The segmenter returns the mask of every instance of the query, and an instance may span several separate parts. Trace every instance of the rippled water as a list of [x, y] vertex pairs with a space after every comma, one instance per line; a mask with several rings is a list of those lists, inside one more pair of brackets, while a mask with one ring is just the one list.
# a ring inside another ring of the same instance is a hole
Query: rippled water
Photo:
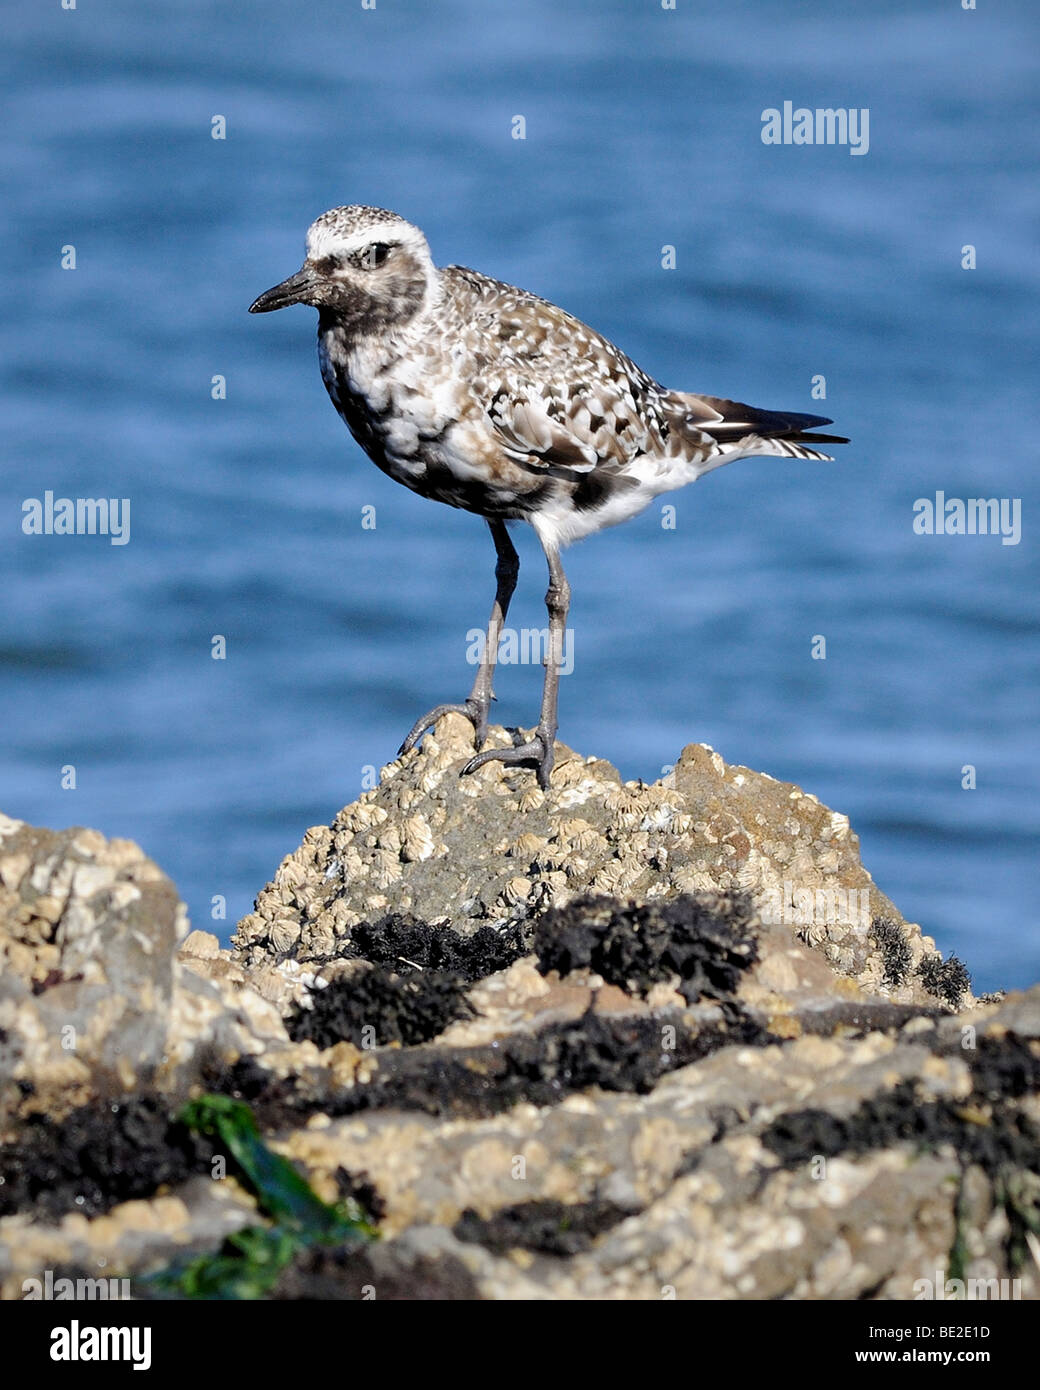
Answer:
[[[965, 956], [981, 987], [1030, 983], [1040, 975], [1036, 882], [1037, 788], [1037, 260], [1037, 11], [1026, 3], [964, 12], [955, 4], [810, 5], [603, 3], [349, 3], [151, 4], [96, 0], [67, 12], [55, 3], [6, 15], [0, 346], [5, 453], [0, 564], [0, 806], [38, 824], [84, 823], [138, 839], [174, 876], [200, 926], [221, 893], [229, 927], [308, 825], [329, 820], [428, 703], [468, 689], [464, 634], [484, 620], [492, 586], [490, 541], [479, 520], [415, 498], [369, 465], [329, 406], [315, 366], [312, 311], [248, 318], [251, 298], [298, 266], [306, 224], [325, 207], [355, 200], [394, 207], [426, 229], [438, 260], [473, 265], [554, 299], [606, 332], [665, 383], [834, 417], [855, 442], [835, 465], [746, 460], [675, 496], [676, 529], [662, 529], [659, 507], [568, 552], [577, 669], [563, 681], [563, 739], [651, 779], [692, 739], [808, 789], [850, 816], [877, 882], [946, 949]], [[760, 112], [789, 99], [808, 106], [870, 108], [870, 153], [762, 144]], [[131, 542], [21, 534], [22, 501], [53, 494], [131, 499]], [[1022, 498], [1022, 540], [913, 534], [913, 502], [940, 489], [949, 496]], [[515, 627], [541, 625], [544, 574], [534, 538], [523, 529]], [[541, 669], [524, 665], [501, 672], [499, 714], [508, 722], [534, 722]], [[813, 375], [826, 376], [826, 405], [809, 398]], [[214, 633], [227, 637], [227, 660], [210, 658]], [[827, 637], [826, 661], [810, 659], [813, 635]], [[514, 115], [526, 116], [527, 140], [509, 138]], [[977, 270], [960, 268], [966, 243], [977, 247]], [[211, 139], [213, 116], [226, 117], [227, 139]], [[226, 377], [227, 399], [211, 399], [213, 376]], [[59, 267], [66, 245], [76, 246], [76, 271]]]

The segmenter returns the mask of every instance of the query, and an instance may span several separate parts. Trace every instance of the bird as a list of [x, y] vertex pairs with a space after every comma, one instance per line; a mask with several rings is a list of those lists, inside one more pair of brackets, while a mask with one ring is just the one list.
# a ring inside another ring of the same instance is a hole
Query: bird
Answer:
[[[601, 334], [544, 298], [460, 265], [436, 266], [424, 232], [392, 211], [358, 204], [328, 209], [309, 226], [303, 267], [255, 299], [249, 312], [262, 314], [300, 303], [316, 308], [320, 373], [331, 402], [362, 449], [385, 474], [420, 495], [485, 518], [494, 545], [496, 590], [481, 660], [472, 689], [464, 702], [439, 704], [418, 718], [399, 749], [399, 757], [416, 747], [441, 716], [454, 711], [473, 723], [475, 751], [460, 771], [465, 776], [492, 760], [533, 769], [541, 789], [549, 789], [558, 723], [559, 676], [571, 592], [559, 555], [566, 545], [634, 517], [660, 495], [684, 486], [735, 459], [764, 455], [834, 461], [817, 446], [849, 443], [845, 437], [811, 432], [833, 421], [811, 414], [762, 410], [739, 402], [664, 387]], [[528, 738], [516, 732], [512, 746], [485, 748], [499, 642], [520, 569], [508, 525], [529, 522], [540, 543], [548, 566], [548, 637], [540, 720]]]

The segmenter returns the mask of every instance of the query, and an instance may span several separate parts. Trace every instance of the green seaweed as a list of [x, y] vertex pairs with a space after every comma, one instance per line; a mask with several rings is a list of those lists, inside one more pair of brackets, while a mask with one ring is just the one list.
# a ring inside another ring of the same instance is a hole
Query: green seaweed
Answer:
[[217, 1250], [172, 1266], [150, 1277], [149, 1282], [161, 1295], [184, 1298], [237, 1300], [262, 1298], [270, 1292], [282, 1272], [297, 1255], [313, 1245], [362, 1245], [379, 1235], [356, 1200], [350, 1197], [330, 1205], [321, 1199], [291, 1163], [268, 1148], [261, 1138], [249, 1105], [225, 1096], [207, 1094], [189, 1102], [177, 1118], [193, 1131], [219, 1141], [226, 1150], [239, 1181], [252, 1193], [260, 1213], [271, 1221], [269, 1226], [249, 1226], [229, 1236]]
[[1009, 1266], [1012, 1274], [1019, 1274], [1032, 1257], [1029, 1238], [1040, 1236], [1040, 1176], [1021, 1168], [1002, 1174], [996, 1188], [996, 1203], [1003, 1206], [1008, 1225], [1006, 1244]]
[[964, 1281], [967, 1277], [966, 1268], [969, 1252], [967, 1239], [968, 1213], [965, 1189], [965, 1176], [963, 1166], [957, 1184], [953, 1210], [954, 1220], [954, 1234], [947, 1262], [947, 1279]]

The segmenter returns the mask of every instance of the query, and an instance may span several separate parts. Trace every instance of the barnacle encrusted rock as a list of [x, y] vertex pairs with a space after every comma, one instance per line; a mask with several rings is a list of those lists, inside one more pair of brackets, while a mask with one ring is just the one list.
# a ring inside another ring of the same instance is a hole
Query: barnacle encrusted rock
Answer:
[[491, 764], [467, 780], [457, 774], [472, 745], [469, 723], [450, 718], [329, 826], [309, 830], [239, 925], [232, 949], [188, 925], [172, 884], [134, 845], [85, 831], [51, 832], [0, 822], [0, 1297], [17, 1297], [46, 1271], [129, 1279], [133, 1297], [149, 1297], [148, 1273], [206, 1252], [263, 1218], [248, 1191], [185, 1123], [181, 1102], [204, 1091], [248, 1102], [267, 1145], [294, 1162], [324, 1201], [364, 1189], [383, 1238], [366, 1249], [318, 1246], [297, 1254], [274, 1289], [277, 1297], [412, 1299], [903, 1299], [948, 1296], [948, 1277], [1027, 1300], [1040, 1294], [1040, 990], [974, 1002], [962, 964], [942, 957], [870, 882], [847, 822], [804, 793], [691, 745], [661, 783], [625, 784], [609, 764], [561, 749], [548, 793], [527, 772]]
[[[119, 1095], [142, 1086], [185, 1087], [197, 1072], [204, 1049], [215, 1047], [234, 1055], [262, 1048], [267, 1040], [286, 1036], [280, 1014], [254, 991], [212, 937], [195, 931], [184, 944], [186, 965], [177, 960], [177, 947], [188, 931], [187, 913], [172, 882], [135, 843], [79, 827], [55, 833], [0, 816], [0, 1126], [17, 1113], [59, 1114], [99, 1095]], [[205, 962], [205, 980], [191, 969], [191, 961]]]
[[[0, 832], [0, 1076], [30, 1080], [38, 1088], [88, 1088], [97, 1074], [128, 1083], [161, 1065], [170, 1019], [176, 943], [186, 928], [186, 915], [171, 881], [130, 840], [107, 840], [95, 830], [75, 829], [55, 833], [1, 817]], [[0, 1108], [12, 1098], [0, 1092]]]
[[[458, 715], [447, 715], [419, 748], [384, 768], [381, 783], [341, 811], [330, 826], [313, 827], [281, 865], [234, 936], [235, 956], [248, 971], [290, 959], [304, 964], [322, 959], [348, 941], [352, 926], [390, 914], [409, 913], [422, 920], [448, 923], [458, 933], [535, 921], [545, 912], [589, 893], [643, 902], [668, 901], [693, 892], [737, 891], [747, 895], [762, 920], [805, 942], [859, 987], [903, 1004], [942, 1000], [954, 1006], [970, 998], [965, 979], [942, 973], [934, 942], [902, 917], [865, 870], [848, 820], [796, 786], [726, 762], [706, 745], [688, 744], [667, 776], [651, 784], [624, 782], [613, 765], [558, 745], [549, 792], [536, 791], [531, 773], [491, 762], [470, 777], [459, 778], [459, 769], [472, 754], [472, 726]], [[488, 746], [509, 744], [507, 731], [492, 727]]]

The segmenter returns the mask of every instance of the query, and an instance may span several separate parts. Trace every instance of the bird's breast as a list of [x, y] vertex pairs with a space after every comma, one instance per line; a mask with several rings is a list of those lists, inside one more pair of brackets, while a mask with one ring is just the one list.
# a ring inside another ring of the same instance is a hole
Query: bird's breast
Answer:
[[400, 352], [395, 355], [371, 347], [346, 350], [333, 333], [318, 336], [321, 374], [332, 403], [361, 447], [384, 473], [421, 495], [486, 516], [523, 516], [535, 495], [545, 491], [548, 479], [509, 460], [472, 385], [459, 369], [457, 357], [449, 353]]

